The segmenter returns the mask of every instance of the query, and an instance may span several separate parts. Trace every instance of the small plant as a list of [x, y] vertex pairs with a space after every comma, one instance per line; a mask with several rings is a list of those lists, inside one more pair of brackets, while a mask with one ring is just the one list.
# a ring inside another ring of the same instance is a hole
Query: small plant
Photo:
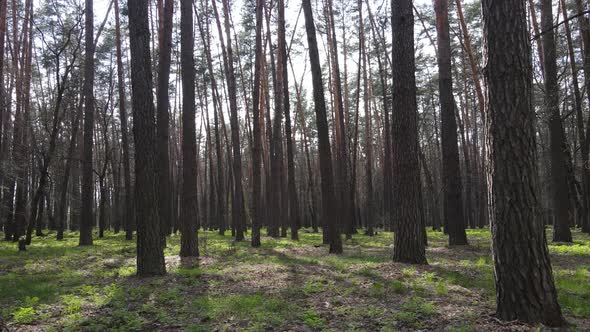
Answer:
[[325, 321], [321, 318], [315, 310], [308, 310], [303, 313], [303, 320], [304, 324], [312, 328], [316, 328], [319, 329], [323, 327], [325, 325]]
[[14, 320], [17, 324], [27, 324], [31, 323], [36, 320], [37, 314], [33, 307], [21, 307], [15, 311], [12, 315]]
[[446, 285], [441, 281], [440, 281], [436, 283], [435, 290], [437, 295], [440, 296], [444, 296], [448, 295], [448, 289]]
[[405, 325], [411, 326], [414, 328], [422, 328], [423, 326], [422, 321], [435, 313], [434, 305], [432, 303], [424, 301], [422, 298], [412, 297], [402, 304], [401, 308], [402, 310], [394, 314], [394, 318]]
[[380, 297], [384, 296], [385, 292], [385, 289], [383, 284], [378, 282], [374, 282], [376, 283], [373, 283], [371, 288], [370, 291], [371, 296], [376, 297]]
[[327, 280], [323, 278], [314, 278], [316, 279], [307, 280], [303, 286], [302, 289], [303, 293], [308, 296], [314, 294], [322, 292], [326, 290], [327, 286]]
[[417, 272], [415, 268], [411, 267], [407, 268], [404, 268], [402, 271], [402, 276], [407, 279], [409, 279], [413, 278], [416, 274]]
[[390, 286], [394, 293], [399, 294], [404, 294], [407, 290], [403, 282], [402, 282], [398, 280], [394, 280], [390, 282]]
[[65, 311], [68, 314], [72, 314], [80, 312], [82, 304], [82, 300], [78, 297], [75, 296], [71, 294], [67, 294], [69, 295], [63, 295], [62, 298], [63, 301], [66, 306]]

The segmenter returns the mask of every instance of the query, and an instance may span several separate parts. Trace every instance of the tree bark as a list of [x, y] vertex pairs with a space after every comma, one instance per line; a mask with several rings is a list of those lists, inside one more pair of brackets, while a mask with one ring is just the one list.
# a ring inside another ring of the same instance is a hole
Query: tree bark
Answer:
[[[582, 15], [578, 19], [580, 29], [581, 41], [582, 39], [584, 78], [584, 85], [586, 89], [586, 95], [590, 104], [590, 24], [587, 16]], [[585, 144], [581, 146], [582, 148], [581, 153], [583, 154], [582, 159], [588, 161], [583, 164], [584, 170], [584, 186], [587, 190], [585, 193], [586, 197], [584, 198], [585, 202], [589, 205], [587, 214], [587, 218], [583, 220], [582, 231], [586, 233], [590, 233], [590, 163], [588, 154], [590, 153], [590, 119], [589, 117], [585, 131]], [[582, 2], [582, 0], [576, 0], [576, 7], [578, 14], [582, 13], [584, 9]]]
[[297, 194], [297, 189], [295, 181], [295, 174], [293, 137], [292, 132], [289, 93], [287, 57], [285, 34], [285, 17], [284, 0], [278, 0], [278, 16], [279, 20], [278, 35], [278, 70], [282, 70], [282, 80], [281, 84], [282, 90], [278, 93], [283, 95], [282, 99], [285, 118], [285, 129], [287, 156], [287, 184], [288, 206], [288, 215], [291, 232], [291, 240], [298, 240], [298, 228], [300, 223], [299, 204]]
[[83, 144], [82, 175], [82, 200], [80, 226], [79, 246], [93, 245], [92, 230], [94, 224], [93, 199], [94, 194], [93, 175], [93, 144], [94, 122], [94, 52], [95, 48], [93, 34], [94, 32], [93, 15], [93, 0], [85, 0], [85, 48], [84, 71], [84, 85], [83, 89], [84, 97], [84, 121]]
[[457, 126], [455, 115], [455, 104], [453, 94], [453, 87], [451, 67], [451, 48], [449, 32], [448, 9], [448, 0], [435, 0], [437, 38], [439, 81], [439, 93], [441, 120], [442, 160], [444, 207], [444, 225], [448, 226], [449, 245], [468, 245], [465, 229], [465, 220], [463, 208], [461, 173], [458, 149]]
[[498, 318], [508, 321], [518, 319], [532, 324], [541, 323], [550, 326], [563, 326], [565, 322], [558, 304], [544, 231], [544, 226], [539, 218], [537, 192], [538, 188], [535, 134], [535, 114], [532, 103], [533, 88], [531, 54], [524, 1], [508, 1], [482, 0], [482, 7], [485, 41], [486, 66], [485, 76], [487, 89], [486, 130], [486, 140], [488, 161], [487, 174], [490, 202], [489, 211], [492, 235], [492, 245], [497, 305], [496, 313]]
[[395, 236], [393, 256], [393, 261], [417, 264], [427, 264], [425, 252], [424, 234], [425, 230], [421, 222], [420, 215], [421, 186], [420, 175], [415, 74], [414, 43], [414, 20], [411, 0], [392, 0], [392, 14], [393, 46], [392, 60], [393, 78], [392, 93], [394, 97], [392, 106], [393, 110], [392, 121], [393, 125], [392, 134], [393, 163], [392, 167], [394, 191], [393, 198], [393, 221]]
[[[226, 0], [223, 0], [224, 24], [227, 45], [222, 44], [223, 59], [225, 75], [228, 87], [228, 94], [230, 109], [230, 125], [231, 129], [232, 159], [233, 182], [232, 199], [232, 224], [235, 228], [236, 240], [240, 241], [244, 239], [244, 232], [243, 228], [245, 215], [244, 212], [244, 207], [242, 181], [242, 165], [238, 117], [235, 73], [233, 61], [233, 51], [231, 39], [229, 20], [229, 5]], [[217, 21], [219, 34], [223, 34], [215, 1], [213, 0], [213, 7]]]
[[[157, 140], [157, 156], [158, 160], [157, 177], [159, 189], [158, 194], [159, 210], [161, 226], [160, 230], [163, 243], [166, 244], [166, 236], [171, 232], [172, 208], [171, 194], [172, 190], [170, 175], [169, 134], [169, 83], [171, 59], [172, 35], [174, 0], [159, 0], [160, 5], [163, 1], [163, 6], [160, 18], [160, 25], [158, 31], [158, 46], [159, 50], [158, 55], [158, 69], [156, 93], [157, 93], [156, 110]], [[192, 4], [190, 9], [192, 15]]]
[[262, 48], [262, 31], [263, 17], [262, 12], [264, 0], [256, 0], [256, 24], [255, 57], [254, 82], [253, 89], [253, 133], [252, 160], [253, 174], [252, 187], [253, 185], [252, 196], [253, 211], [252, 220], [252, 234], [251, 243], [252, 247], [258, 247], [261, 245], [260, 240], [260, 230], [262, 223], [263, 215], [261, 197], [262, 188], [261, 167], [261, 154], [262, 142], [260, 116], [260, 88], [262, 56], [264, 56]]
[[180, 257], [199, 257], [198, 242], [198, 231], [197, 227], [198, 223], [197, 182], [197, 158], [195, 112], [195, 68], [193, 52], [194, 46], [192, 0], [181, 0], [181, 20], [180, 24], [181, 36], [181, 59], [183, 103], [182, 112], [182, 139], [183, 171], [181, 217], [181, 242]]
[[133, 123], [133, 132], [135, 144], [135, 165], [136, 215], [138, 223], [137, 228], [137, 275], [142, 277], [146, 276], [163, 275], [166, 271], [160, 231], [160, 223], [158, 209], [156, 171], [156, 135], [155, 112], [152, 89], [153, 85], [149, 43], [148, 0], [129, 0], [129, 27], [130, 35], [131, 69]]
[[116, 49], [117, 74], [118, 82], [119, 108], [119, 114], [121, 125], [121, 135], [123, 166], [125, 193], [124, 222], [127, 240], [132, 240], [133, 231], [136, 228], [133, 207], [133, 193], [131, 180], [129, 146], [127, 116], [126, 103], [125, 88], [124, 71], [122, 59], [121, 33], [120, 29], [119, 6], [118, 0], [114, 0], [115, 10], [115, 27]]
[[316, 116], [316, 122], [318, 134], [320, 167], [322, 199], [322, 213], [323, 225], [326, 225], [326, 229], [330, 246], [330, 253], [342, 253], [342, 241], [339, 228], [336, 219], [337, 216], [335, 202], [334, 183], [332, 167], [332, 159], [327, 118], [321, 67], [319, 59], [319, 55], [312, 9], [311, 0], [302, 0], [302, 4], [306, 23], [306, 29], [310, 60], [313, 84], [314, 105]]
[[564, 242], [571, 242], [572, 238], [569, 225], [573, 224], [573, 209], [568, 190], [568, 175], [566, 161], [566, 153], [564, 150], [564, 144], [566, 139], [559, 107], [559, 89], [557, 75], [557, 67], [555, 39], [552, 27], [553, 23], [552, 0], [541, 0], [542, 7], [541, 24], [543, 31], [547, 31], [542, 35], [544, 66], [544, 72], [545, 102], [549, 119], [550, 147], [551, 164], [550, 172], [552, 187], [552, 204], [555, 218], [554, 225], [553, 241]]

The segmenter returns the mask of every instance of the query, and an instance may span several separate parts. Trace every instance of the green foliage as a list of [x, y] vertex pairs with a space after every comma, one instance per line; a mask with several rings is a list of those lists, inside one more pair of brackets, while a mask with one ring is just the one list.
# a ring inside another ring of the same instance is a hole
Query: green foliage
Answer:
[[37, 318], [37, 314], [35, 309], [32, 307], [20, 307], [12, 314], [14, 321], [18, 324], [27, 324], [31, 323]]
[[407, 290], [407, 289], [403, 282], [402, 282], [398, 280], [392, 280], [389, 284], [391, 288], [395, 294], [404, 294]]
[[[124, 241], [124, 234], [106, 233], [104, 239], [96, 239], [94, 247], [78, 247], [78, 233], [66, 233], [64, 241], [55, 241], [54, 236], [35, 238], [25, 253], [19, 253], [13, 243], [0, 241], [0, 316], [19, 329], [19, 325], [32, 323], [44, 330], [70, 331], [89, 330], [136, 331], [173, 325], [182, 330], [196, 331], [223, 330], [273, 330], [288, 329], [303, 325], [315, 330], [329, 330], [328, 325], [335, 330], [423, 329], [430, 326], [437, 317], [433, 302], [442, 303], [452, 296], [452, 306], [458, 301], [473, 300], [463, 294], [478, 294], [475, 302], [460, 304], [466, 306], [479, 304], [493, 308], [494, 288], [492, 259], [489, 253], [489, 230], [467, 230], [471, 246], [466, 250], [457, 249], [452, 255], [429, 252], [430, 268], [415, 267], [390, 263], [392, 233], [382, 232], [373, 237], [358, 235], [346, 243], [344, 255], [321, 255], [327, 248], [313, 248], [321, 243], [321, 234], [302, 229], [299, 240], [263, 238], [262, 248], [251, 248], [248, 242], [233, 243], [232, 238], [220, 236], [214, 232], [200, 232], [200, 238], [206, 238], [206, 250], [201, 251], [204, 258], [196, 267], [170, 266], [168, 276], [143, 280], [135, 277], [135, 241]], [[566, 316], [582, 318], [590, 316], [590, 265], [578, 264], [590, 255], [590, 236], [574, 232], [575, 243], [568, 245], [549, 244], [560, 303]], [[460, 331], [478, 330], [477, 311], [467, 310], [448, 323], [448, 329]], [[446, 247], [447, 238], [440, 232], [428, 231], [430, 247]], [[175, 257], [179, 251], [179, 236], [172, 236], [167, 241], [166, 255]], [[466, 288], [469, 292], [450, 292], [456, 288]]]
[[306, 281], [301, 289], [303, 293], [304, 294], [308, 296], [314, 294], [319, 293], [324, 291], [328, 288], [329, 282], [324, 277], [320, 277], [318, 278], [313, 278]]
[[374, 282], [371, 287], [370, 290], [370, 295], [373, 297], [378, 297], [376, 298], [383, 297], [385, 294], [385, 288], [383, 284], [379, 282]]
[[275, 326], [278, 326], [290, 317], [292, 317], [296, 311], [293, 305], [282, 299], [260, 294], [233, 294], [228, 296], [216, 297], [203, 297], [196, 299], [193, 303], [193, 308], [206, 320], [212, 319], [217, 320], [222, 320], [232, 317], [241, 320], [246, 320], [250, 323], [268, 323]]
[[436, 312], [432, 303], [428, 302], [423, 299], [419, 297], [411, 297], [402, 304], [400, 311], [394, 314], [394, 319], [401, 322], [402, 324], [410, 326], [414, 328], [421, 328], [424, 320], [428, 319], [432, 315]]
[[320, 317], [318, 313], [314, 310], [307, 310], [302, 314], [303, 322], [304, 324], [312, 328], [320, 329], [320, 328], [324, 327], [325, 323], [325, 320]]

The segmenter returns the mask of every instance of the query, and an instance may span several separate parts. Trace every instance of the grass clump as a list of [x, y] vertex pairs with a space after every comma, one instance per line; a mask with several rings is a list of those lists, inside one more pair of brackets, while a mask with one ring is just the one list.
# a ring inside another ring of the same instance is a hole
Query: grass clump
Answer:
[[290, 304], [282, 299], [260, 294], [233, 294], [231, 295], [199, 298], [193, 303], [195, 308], [203, 318], [203, 320], [220, 320], [233, 317], [239, 320], [245, 320], [249, 324], [254, 324], [267, 323], [275, 326], [279, 326], [288, 319], [292, 317], [293, 313], [297, 311], [294, 305]]
[[36, 310], [32, 307], [20, 307], [12, 314], [13, 320], [18, 324], [29, 324], [36, 320], [37, 316]]
[[303, 323], [309, 327], [317, 329], [320, 329], [325, 326], [325, 320], [321, 318], [317, 312], [317, 311], [309, 309], [311, 310], [309, 310], [304, 311], [302, 317]]
[[423, 321], [427, 319], [435, 313], [435, 309], [433, 304], [419, 297], [412, 297], [402, 304], [400, 311], [394, 314], [394, 319], [398, 321], [403, 325], [408, 326], [414, 328], [423, 328]]

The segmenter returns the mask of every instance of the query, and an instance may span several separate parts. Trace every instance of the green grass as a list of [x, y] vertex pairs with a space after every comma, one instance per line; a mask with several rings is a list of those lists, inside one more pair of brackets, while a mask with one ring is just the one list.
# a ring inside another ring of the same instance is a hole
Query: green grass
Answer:
[[[291, 329], [334, 330], [426, 329], [447, 313], [434, 309], [446, 304], [458, 307], [459, 316], [442, 320], [449, 330], [463, 331], [478, 330], [480, 312], [493, 312], [495, 298], [492, 260], [490, 253], [490, 235], [488, 229], [468, 230], [469, 250], [446, 249], [446, 236], [440, 232], [429, 231], [428, 268], [391, 263], [392, 233], [379, 232], [374, 238], [359, 234], [345, 241], [345, 254], [338, 256], [327, 254], [327, 247], [321, 245], [321, 234], [300, 230], [300, 240], [263, 238], [261, 248], [251, 248], [248, 242], [234, 242], [230, 236], [221, 236], [213, 232], [199, 232], [200, 252], [203, 258], [196, 266], [188, 267], [175, 262], [168, 267], [168, 276], [141, 280], [135, 276], [135, 241], [126, 241], [123, 234], [106, 233], [102, 239], [95, 238], [95, 246], [78, 247], [78, 233], [66, 233], [64, 241], [56, 241], [54, 232], [43, 238], [35, 237], [26, 252], [18, 252], [15, 243], [0, 241], [0, 322], [7, 322], [12, 330], [19, 330], [19, 326], [34, 325], [43, 330], [68, 331], [91, 330], [137, 331], [170, 327], [187, 331], [272, 330]], [[590, 236], [575, 231], [573, 244], [549, 244], [559, 301], [566, 315], [578, 319], [589, 319], [590, 312]], [[170, 236], [164, 253], [173, 261], [179, 251], [179, 236]]]

